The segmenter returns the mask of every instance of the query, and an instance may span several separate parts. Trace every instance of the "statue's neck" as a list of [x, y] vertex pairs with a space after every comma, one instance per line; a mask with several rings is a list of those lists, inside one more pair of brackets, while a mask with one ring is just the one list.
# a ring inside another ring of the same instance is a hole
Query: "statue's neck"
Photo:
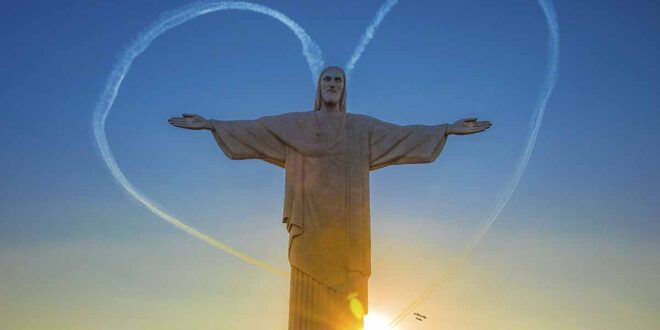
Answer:
[[335, 103], [330, 103], [322, 102], [319, 111], [326, 112], [341, 112], [339, 105], [339, 102]]

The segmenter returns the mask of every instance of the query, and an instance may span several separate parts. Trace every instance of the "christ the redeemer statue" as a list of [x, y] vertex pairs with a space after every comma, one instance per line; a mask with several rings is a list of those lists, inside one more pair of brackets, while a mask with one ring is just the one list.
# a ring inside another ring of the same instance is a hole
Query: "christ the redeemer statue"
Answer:
[[403, 126], [387, 123], [365, 115], [346, 113], [346, 79], [344, 71], [337, 67], [329, 67], [323, 70], [318, 80], [316, 98], [313, 111], [288, 113], [251, 120], [231, 121], [207, 120], [200, 115], [189, 114], [168, 119], [173, 126], [196, 130], [211, 130], [216, 141], [226, 156], [231, 159], [260, 159], [286, 169], [283, 221], [289, 234], [289, 259], [291, 268], [289, 308], [289, 330], [356, 330], [363, 328], [363, 315], [367, 313], [367, 289], [371, 268], [369, 171], [393, 165], [433, 162], [442, 150], [448, 135], [463, 135], [481, 132], [489, 128], [492, 123], [471, 118], [460, 120], [452, 124]]

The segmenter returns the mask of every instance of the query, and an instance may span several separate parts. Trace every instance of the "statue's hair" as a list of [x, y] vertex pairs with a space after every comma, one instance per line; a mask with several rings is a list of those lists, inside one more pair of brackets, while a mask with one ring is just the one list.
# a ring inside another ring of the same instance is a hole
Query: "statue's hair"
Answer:
[[335, 66], [330, 66], [323, 69], [320, 74], [317, 83], [317, 88], [315, 101], [314, 106], [314, 111], [320, 111], [323, 101], [321, 91], [321, 80], [325, 72], [333, 69], [341, 72], [342, 78], [344, 82], [344, 86], [341, 93], [339, 101], [339, 110], [342, 112], [346, 112], [346, 92], [347, 86], [346, 75], [344, 71], [341, 67]]

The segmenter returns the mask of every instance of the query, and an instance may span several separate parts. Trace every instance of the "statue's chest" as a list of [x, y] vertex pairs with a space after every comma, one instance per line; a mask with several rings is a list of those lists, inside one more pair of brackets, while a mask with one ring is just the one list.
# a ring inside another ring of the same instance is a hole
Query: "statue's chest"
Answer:
[[286, 132], [282, 132], [281, 136], [286, 144], [294, 149], [306, 157], [323, 157], [341, 155], [347, 155], [349, 158], [358, 153], [361, 149], [365, 147], [365, 141], [368, 141], [368, 130], [362, 128], [355, 124], [350, 116], [343, 116], [335, 114], [306, 114], [305, 116], [301, 116], [292, 124], [288, 126]]

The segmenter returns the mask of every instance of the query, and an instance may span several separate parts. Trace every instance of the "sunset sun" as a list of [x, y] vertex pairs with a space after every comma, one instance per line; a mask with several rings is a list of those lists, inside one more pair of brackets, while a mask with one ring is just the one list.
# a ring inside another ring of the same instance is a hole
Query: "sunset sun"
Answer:
[[364, 330], [388, 330], [393, 329], [388, 326], [388, 320], [384, 316], [377, 313], [372, 312], [364, 316]]

